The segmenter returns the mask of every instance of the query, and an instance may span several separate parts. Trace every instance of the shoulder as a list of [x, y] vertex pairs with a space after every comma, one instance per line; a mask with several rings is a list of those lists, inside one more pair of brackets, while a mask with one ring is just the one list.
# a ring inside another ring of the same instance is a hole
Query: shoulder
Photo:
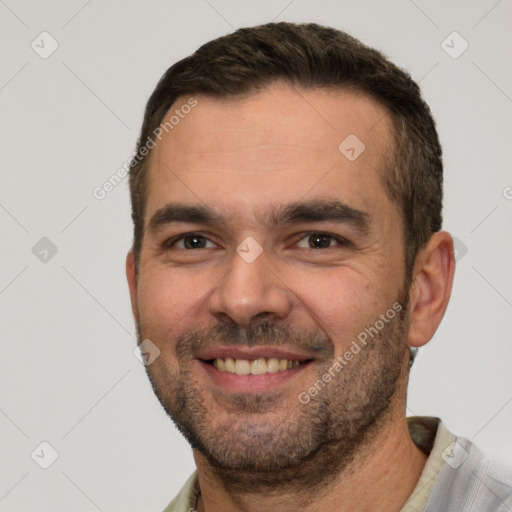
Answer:
[[503, 512], [512, 510], [512, 470], [497, 463], [487, 460], [473, 443], [465, 438], [455, 437], [454, 441], [447, 446], [443, 452], [444, 464], [433, 487], [424, 511], [431, 512], [442, 510], [473, 512]]

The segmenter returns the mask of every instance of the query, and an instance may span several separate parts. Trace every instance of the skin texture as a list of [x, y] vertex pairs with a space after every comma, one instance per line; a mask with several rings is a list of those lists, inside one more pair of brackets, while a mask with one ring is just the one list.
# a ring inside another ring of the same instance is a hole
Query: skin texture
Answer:
[[[410, 439], [404, 415], [410, 346], [421, 346], [431, 339], [447, 307], [454, 270], [453, 245], [449, 233], [436, 233], [418, 256], [411, 281], [405, 277], [402, 219], [398, 206], [388, 198], [381, 178], [387, 153], [392, 150], [391, 125], [385, 109], [367, 97], [337, 90], [296, 90], [278, 82], [254, 95], [223, 100], [197, 96], [198, 105], [154, 148], [151, 161], [144, 235], [138, 277], [132, 252], [127, 256], [127, 275], [139, 340], [149, 339], [161, 350], [160, 356], [146, 368], [157, 397], [194, 447], [202, 495], [199, 510], [323, 510], [327, 509], [362, 510], [400, 510], [414, 488], [426, 459]], [[311, 361], [272, 387], [250, 386], [246, 376], [229, 386], [199, 360], [210, 350], [221, 346], [248, 351], [275, 347]], [[268, 221], [280, 206], [315, 201], [339, 201], [362, 213], [367, 222], [364, 230], [355, 222], [309, 221], [272, 223]], [[349, 350], [353, 341], [398, 302], [403, 308], [305, 405], [297, 399]], [[150, 228], [150, 219], [169, 202], [211, 208], [224, 222], [171, 222]], [[358, 158], [350, 162], [337, 148], [349, 134], [355, 134], [366, 146]], [[235, 250], [250, 236], [260, 246], [262, 253], [250, 264]], [[187, 249], [184, 240], [168, 243], [173, 237], [193, 232], [204, 247]], [[322, 248], [311, 248], [315, 232], [334, 237], [321, 239]], [[182, 98], [173, 109], [188, 99]]]

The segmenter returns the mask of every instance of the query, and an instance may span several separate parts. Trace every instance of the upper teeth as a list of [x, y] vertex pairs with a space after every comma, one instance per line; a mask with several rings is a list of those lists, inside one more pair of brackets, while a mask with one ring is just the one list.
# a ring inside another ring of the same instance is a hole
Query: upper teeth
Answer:
[[268, 358], [261, 358], [253, 360], [241, 359], [234, 359], [229, 357], [227, 358], [218, 358], [213, 361], [213, 364], [218, 370], [241, 375], [261, 375], [267, 373], [274, 373], [280, 371], [287, 370], [298, 366], [301, 362], [286, 359]]

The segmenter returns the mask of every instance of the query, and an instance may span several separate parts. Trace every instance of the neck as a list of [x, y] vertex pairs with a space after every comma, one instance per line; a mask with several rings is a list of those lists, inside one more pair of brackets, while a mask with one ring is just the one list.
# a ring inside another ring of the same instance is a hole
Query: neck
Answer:
[[410, 437], [404, 412], [400, 411], [399, 419], [391, 417], [367, 443], [361, 447], [350, 461], [333, 477], [314, 489], [304, 489], [299, 493], [294, 489], [282, 487], [278, 490], [262, 493], [252, 492], [250, 488], [241, 492], [230, 490], [218, 477], [201, 454], [195, 451], [194, 456], [196, 462], [201, 492], [197, 512], [241, 512], [259, 512], [263, 510], [269, 511], [292, 512], [298, 509], [308, 512], [313, 512], [339, 509], [342, 502], [344, 512], [361, 511], [375, 511], [375, 504], [379, 503], [379, 510], [383, 512], [400, 510], [412, 493], [426, 462], [426, 457], [416, 446]]

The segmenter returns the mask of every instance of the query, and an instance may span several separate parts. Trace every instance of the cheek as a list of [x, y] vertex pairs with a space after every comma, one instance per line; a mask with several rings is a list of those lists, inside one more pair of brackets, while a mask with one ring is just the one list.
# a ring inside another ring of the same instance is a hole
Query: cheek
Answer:
[[334, 269], [314, 272], [301, 272], [289, 277], [289, 282], [300, 303], [300, 307], [333, 341], [352, 340], [367, 320], [373, 318], [373, 314], [379, 306], [375, 292], [375, 286], [371, 284], [364, 274], [359, 273], [348, 267], [339, 267]]
[[158, 271], [145, 273], [140, 279], [138, 291], [138, 306], [142, 324], [146, 331], [159, 335], [165, 334], [175, 338], [192, 325], [196, 326], [197, 312], [205, 302], [209, 291], [208, 280], [204, 279], [200, 272], [185, 272], [179, 271], [173, 272], [170, 268]]

